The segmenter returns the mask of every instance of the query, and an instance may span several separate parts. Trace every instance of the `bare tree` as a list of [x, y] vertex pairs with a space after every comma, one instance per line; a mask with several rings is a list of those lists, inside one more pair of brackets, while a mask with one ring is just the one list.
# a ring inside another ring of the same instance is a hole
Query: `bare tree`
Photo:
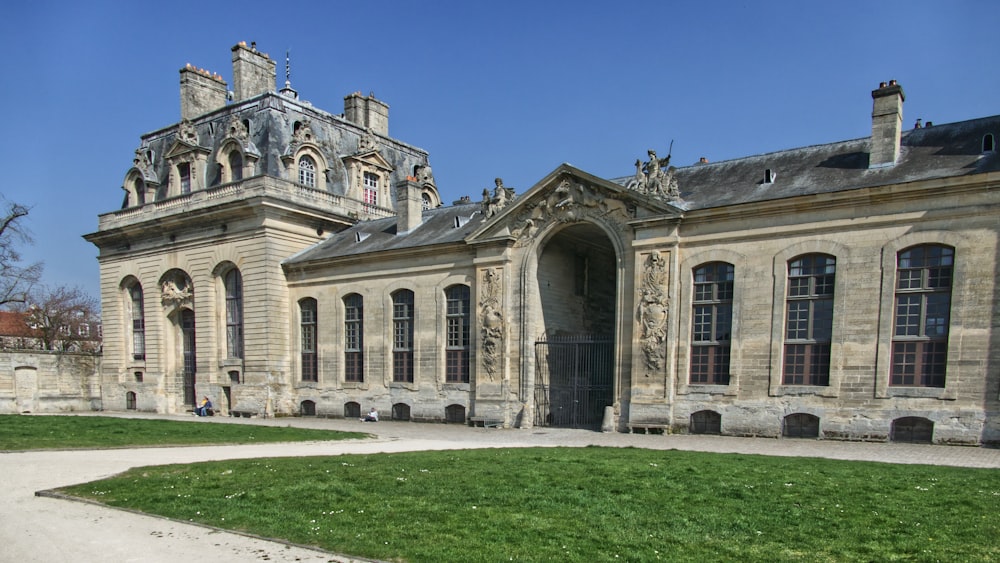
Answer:
[[29, 207], [4, 200], [0, 194], [0, 205], [2, 209], [0, 219], [0, 307], [10, 304], [25, 303], [34, 284], [38, 282], [42, 271], [42, 263], [37, 263], [25, 266], [21, 264], [21, 256], [17, 249], [18, 243], [31, 243], [31, 238], [23, 223], [29, 212]]
[[19, 307], [24, 313], [28, 326], [35, 331], [44, 350], [81, 351], [96, 351], [100, 346], [99, 312], [100, 308], [99, 301], [77, 287], [59, 286], [52, 288], [39, 286], [31, 294], [29, 303]]

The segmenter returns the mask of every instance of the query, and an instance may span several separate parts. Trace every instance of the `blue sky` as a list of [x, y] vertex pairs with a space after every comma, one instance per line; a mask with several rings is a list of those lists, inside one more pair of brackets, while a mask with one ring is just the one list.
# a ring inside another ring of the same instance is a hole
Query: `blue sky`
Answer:
[[688, 165], [704, 156], [714, 161], [870, 135], [871, 90], [881, 81], [897, 78], [907, 95], [903, 122], [908, 128], [916, 118], [945, 123], [1000, 113], [997, 58], [1000, 3], [993, 1], [858, 1], [544, 2], [361, 1], [291, 2], [62, 2], [39, 0], [5, 6], [0, 32], [4, 68], [0, 74], [0, 162], [3, 166], [0, 194], [33, 208], [28, 222], [36, 243], [23, 251], [28, 259], [45, 261], [45, 283], [77, 285], [97, 296], [97, 250], [80, 237], [97, 229], [97, 214], [119, 209], [123, 193], [120, 187], [142, 134], [179, 121], [179, 69], [189, 63], [218, 73], [232, 85], [230, 47], [240, 41], [252, 41], [278, 61], [282, 81], [285, 50], [291, 50], [292, 86], [317, 107], [340, 114], [345, 94], [370, 91], [390, 105], [390, 135], [429, 151], [441, 196], [447, 203], [465, 194], [477, 199], [496, 175], [522, 193], [564, 161], [604, 178], [634, 174], [633, 163], [651, 147], [663, 155], [673, 140], [673, 165]]

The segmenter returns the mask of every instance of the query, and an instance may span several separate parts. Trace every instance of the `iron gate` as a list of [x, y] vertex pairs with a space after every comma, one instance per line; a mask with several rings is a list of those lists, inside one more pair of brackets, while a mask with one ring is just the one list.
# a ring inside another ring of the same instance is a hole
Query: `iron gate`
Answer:
[[611, 338], [573, 337], [562, 339], [549, 339], [535, 343], [536, 365], [534, 396], [535, 410], [534, 425], [579, 428], [600, 428], [603, 418], [604, 408], [613, 404], [613, 342]]

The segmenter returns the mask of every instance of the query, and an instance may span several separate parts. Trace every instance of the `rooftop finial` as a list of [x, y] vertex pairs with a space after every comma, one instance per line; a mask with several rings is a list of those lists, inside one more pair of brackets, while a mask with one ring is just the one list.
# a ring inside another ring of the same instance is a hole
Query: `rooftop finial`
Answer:
[[286, 88], [290, 88], [290, 48], [286, 52], [286, 79], [285, 84]]

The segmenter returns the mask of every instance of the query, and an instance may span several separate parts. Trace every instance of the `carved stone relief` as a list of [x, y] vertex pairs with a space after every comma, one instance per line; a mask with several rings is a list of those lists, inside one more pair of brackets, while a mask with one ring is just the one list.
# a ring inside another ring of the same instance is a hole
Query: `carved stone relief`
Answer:
[[242, 146], [246, 146], [249, 139], [249, 132], [246, 125], [239, 118], [239, 116], [234, 114], [230, 118], [227, 130], [227, 138], [232, 138], [237, 140]]
[[588, 218], [599, 219], [612, 226], [620, 232], [624, 231], [626, 221], [634, 216], [635, 208], [623, 201], [606, 195], [590, 185], [565, 178], [548, 196], [528, 204], [512, 223], [511, 233], [517, 240], [516, 245], [521, 246], [528, 243], [537, 231], [545, 225], [553, 222], [566, 223], [578, 222]]
[[490, 381], [495, 381], [502, 368], [503, 344], [506, 322], [503, 316], [501, 303], [502, 281], [500, 270], [496, 268], [490, 268], [483, 271], [482, 290], [482, 297], [479, 304], [480, 308], [483, 365]]
[[177, 139], [186, 144], [194, 146], [198, 146], [198, 138], [196, 129], [194, 123], [187, 119], [183, 119], [180, 123], [178, 129], [178, 134]]
[[365, 153], [377, 150], [377, 144], [374, 133], [371, 128], [368, 128], [363, 135], [359, 138], [357, 154]]
[[646, 377], [662, 371], [665, 366], [666, 334], [669, 311], [669, 301], [667, 293], [667, 267], [666, 260], [657, 250], [649, 253], [643, 265], [638, 293], [637, 317], [639, 337]]
[[174, 272], [163, 279], [161, 283], [161, 301], [164, 307], [175, 309], [183, 305], [191, 306], [193, 303], [193, 287], [190, 280], [185, 274], [178, 272]]
[[669, 165], [670, 155], [663, 159], [658, 158], [655, 151], [651, 149], [647, 151], [649, 159], [645, 164], [638, 158], [635, 163], [636, 170], [635, 177], [625, 186], [629, 189], [645, 195], [661, 199], [675, 199], [679, 198], [678, 182], [675, 176], [675, 167]]

